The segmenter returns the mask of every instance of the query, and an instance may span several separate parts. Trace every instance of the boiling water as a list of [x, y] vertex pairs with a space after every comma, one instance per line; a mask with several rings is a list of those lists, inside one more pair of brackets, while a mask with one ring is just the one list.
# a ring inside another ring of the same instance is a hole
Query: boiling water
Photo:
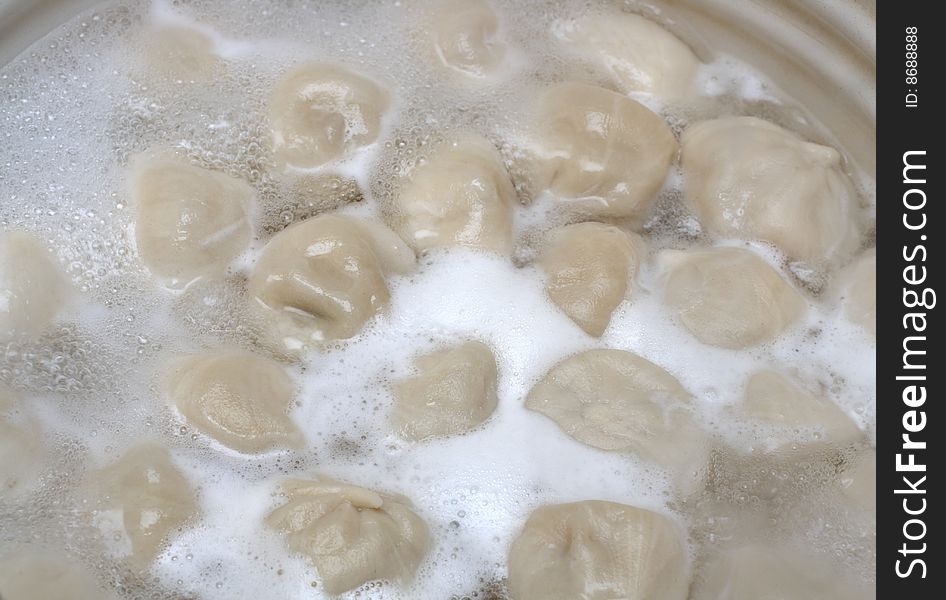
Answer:
[[[429, 7], [419, 2], [193, 1], [168, 3], [109, 2], [59, 28], [0, 71], [0, 226], [33, 232], [46, 242], [75, 288], [67, 310], [41, 338], [0, 347], [0, 378], [19, 396], [19, 415], [39, 423], [46, 455], [38, 486], [26, 497], [0, 497], [0, 556], [26, 548], [62, 550], [80, 559], [104, 583], [131, 597], [260, 598], [321, 598], [317, 575], [303, 558], [287, 552], [281, 535], [264, 527], [280, 479], [317, 473], [409, 496], [432, 531], [433, 546], [412, 587], [373, 582], [347, 595], [365, 598], [502, 598], [507, 548], [532, 509], [544, 504], [599, 498], [645, 507], [670, 515], [687, 529], [695, 566], [716, 541], [732, 536], [732, 519], [755, 514], [758, 502], [746, 482], [772, 466], [743, 464], [736, 475], [723, 469], [713, 492], [682, 499], [675, 495], [669, 474], [632, 456], [600, 451], [575, 442], [547, 418], [522, 407], [527, 391], [552, 365], [573, 352], [599, 347], [628, 349], [666, 368], [693, 394], [706, 426], [718, 439], [720, 462], [756, 433], [729, 424], [748, 374], [764, 366], [786, 371], [838, 403], [873, 439], [874, 397], [873, 339], [843, 318], [835, 297], [809, 285], [807, 319], [770, 345], [741, 352], [699, 345], [661, 306], [653, 261], [645, 263], [632, 299], [620, 305], [603, 337], [591, 339], [547, 300], [531, 240], [561, 220], [549, 198], [531, 194], [516, 165], [531, 97], [550, 81], [601, 79], [590, 66], [558, 51], [548, 35], [560, 17], [588, 9], [586, 1], [494, 0], [512, 56], [499, 84], [463, 85], [432, 68], [416, 26]], [[253, 347], [242, 316], [242, 280], [270, 235], [315, 210], [299, 202], [291, 181], [277, 175], [266, 149], [265, 102], [281, 72], [305, 59], [336, 59], [378, 77], [395, 99], [378, 142], [333, 168], [333, 206], [351, 214], [382, 216], [391, 202], [398, 174], [420, 161], [448, 130], [474, 129], [500, 146], [524, 199], [516, 214], [517, 244], [513, 259], [458, 249], [424, 255], [415, 274], [391, 278], [391, 305], [358, 336], [287, 366], [301, 390], [290, 415], [307, 436], [305, 450], [252, 456], [236, 454], [186, 426], [160, 396], [156, 374], [169, 356], [230, 344]], [[254, 243], [223, 282], [198, 282], [183, 290], [168, 290], [152, 280], [136, 254], [127, 180], [128, 158], [158, 143], [181, 149], [193, 163], [237, 176], [255, 187]], [[81, 490], [85, 477], [145, 438], [163, 442], [198, 493], [201, 518], [172, 539], [147, 574], [133, 573], [116, 560], [122, 544], [103, 536], [87, 515]], [[391, 431], [388, 383], [409, 373], [413, 357], [459, 338], [489, 342], [499, 363], [499, 406], [490, 421], [471, 433], [431, 442], [407, 444]], [[764, 520], [756, 534], [804, 547], [859, 579], [872, 579], [873, 525], [844, 516], [823, 483], [837, 476], [828, 468], [788, 472], [780, 491], [787, 509]], [[722, 114], [760, 115], [817, 140], [826, 138], [800, 107], [732, 57], [702, 56], [700, 101], [674, 106], [639, 97], [679, 131], [690, 121]], [[140, 41], [161, 22], [183, 22], [207, 32], [224, 64], [213, 84], [157, 75]], [[703, 244], [698, 224], [680, 205], [680, 175], [672, 173], [643, 232], [653, 250]], [[762, 245], [753, 248], [789, 277], [781, 258]]]

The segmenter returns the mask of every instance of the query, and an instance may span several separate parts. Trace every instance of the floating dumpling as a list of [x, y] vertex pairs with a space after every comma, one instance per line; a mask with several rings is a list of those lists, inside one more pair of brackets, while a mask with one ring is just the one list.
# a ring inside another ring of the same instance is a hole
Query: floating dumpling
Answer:
[[224, 351], [217, 353], [181, 358], [172, 362], [168, 378], [168, 392], [171, 400], [187, 421], [222, 444], [238, 451], [248, 453], [263, 452], [279, 447], [294, 447], [302, 444], [302, 434], [286, 413], [295, 393], [294, 383], [279, 364], [271, 360], [241, 351]]
[[408, 439], [419, 440], [437, 436], [445, 436], [465, 432], [479, 425], [491, 415], [497, 404], [497, 367], [494, 355], [489, 347], [479, 342], [469, 342], [431, 353], [416, 359], [418, 374], [393, 386], [396, 403], [393, 415], [399, 432]]
[[307, 557], [316, 568], [322, 581], [321, 586], [328, 594], [339, 594], [376, 579], [392, 579], [404, 583], [412, 579], [430, 544], [427, 525], [413, 511], [409, 500], [399, 495], [385, 494], [321, 477], [314, 481], [290, 480], [281, 485], [289, 501], [268, 516], [266, 524], [286, 534], [289, 548]]
[[173, 82], [191, 82], [208, 79], [219, 64], [220, 60], [214, 49], [213, 40], [205, 33], [195, 28], [177, 24], [163, 23], [151, 27], [147, 32], [145, 41], [146, 57], [149, 69], [160, 76]]
[[628, 233], [614, 226], [590, 222], [569, 225], [554, 231], [542, 250], [538, 263], [547, 276], [546, 290], [552, 302], [590, 335], [600, 336], [607, 328], [614, 310], [625, 298], [640, 264], [645, 245], [640, 236]]
[[876, 335], [876, 253], [874, 249], [870, 249], [858, 258], [847, 270], [843, 279], [844, 283], [843, 296], [844, 313], [847, 319], [863, 328], [872, 335]]
[[846, 470], [840, 475], [839, 482], [843, 496], [849, 506], [855, 509], [872, 515], [876, 514], [876, 494], [877, 490], [876, 471], [877, 455], [873, 448], [860, 451], [853, 461], [848, 464]]
[[224, 272], [231, 261], [244, 251], [250, 241], [251, 228], [248, 216], [255, 194], [247, 183], [225, 174], [197, 167], [166, 152], [150, 152], [137, 158], [133, 170], [133, 192], [137, 213], [135, 233], [139, 255], [149, 270], [172, 286], [182, 286], [202, 276], [218, 275]]
[[186, 523], [197, 515], [197, 504], [193, 493], [186, 479], [173, 463], [166, 448], [155, 443], [144, 443], [132, 448], [117, 462], [98, 473], [95, 479], [95, 521], [104, 531], [106, 539], [119, 540], [117, 552], [130, 556], [133, 562], [142, 566], [148, 565], [162, 550], [170, 537]]
[[105, 590], [90, 571], [80, 564], [64, 556], [46, 551], [41, 554], [18, 552], [0, 558], [0, 598], [7, 600], [110, 600], [116, 598], [114, 592]]
[[774, 269], [758, 256], [749, 250], [731, 247], [719, 247], [685, 252], [673, 251], [664, 252], [660, 259], [667, 271], [664, 292], [664, 301], [688, 331], [703, 343], [730, 349], [738, 349], [756, 345], [773, 340], [798, 319], [806, 309], [806, 303], [797, 291]]
[[417, 167], [405, 183], [397, 199], [397, 216], [403, 237], [418, 251], [438, 247], [458, 245], [507, 253], [512, 245], [513, 208], [517, 200], [515, 191], [498, 152], [489, 141], [474, 135], [467, 135], [438, 149], [425, 164]]
[[42, 441], [35, 423], [19, 414], [14, 405], [16, 399], [14, 393], [0, 382], [0, 496], [12, 496], [33, 488], [38, 480], [44, 453]]
[[827, 444], [834, 447], [846, 445], [862, 438], [862, 433], [854, 421], [831, 400], [808, 393], [786, 377], [774, 371], [763, 370], [753, 374], [749, 379], [741, 412], [749, 419], [769, 426], [768, 435], [764, 436], [764, 452], [786, 452], [797, 447], [815, 444]]
[[508, 560], [510, 596], [517, 600], [686, 600], [689, 584], [689, 569], [684, 539], [680, 530], [670, 519], [652, 511], [617, 503], [601, 501], [583, 501], [574, 503], [540, 507], [531, 514], [518, 538], [512, 544]]
[[645, 92], [668, 97], [677, 97], [690, 90], [699, 61], [690, 48], [678, 38], [653, 21], [635, 14], [610, 12], [606, 14], [592, 14], [574, 21], [568, 21], [557, 24], [555, 31], [556, 36], [577, 52], [598, 61], [611, 75], [617, 85], [625, 92]]
[[506, 44], [498, 37], [499, 19], [490, 4], [484, 0], [453, 0], [439, 7], [431, 24], [431, 38], [437, 58], [445, 66], [468, 76], [477, 77], [485, 77], [499, 68], [506, 53]]
[[11, 231], [0, 235], [0, 341], [23, 335], [36, 336], [50, 324], [64, 305], [68, 292], [68, 286], [60, 269], [41, 241], [32, 235], [21, 231]]
[[683, 135], [681, 160], [686, 180], [686, 201], [704, 228], [713, 235], [763, 241], [773, 244], [791, 258], [815, 266], [853, 251], [859, 243], [859, 206], [852, 184], [842, 170], [841, 157], [835, 149], [809, 142], [775, 124], [753, 117], [728, 117], [703, 122], [688, 127]]
[[651, 209], [655, 195], [662, 186], [679, 147], [664, 119], [639, 103], [621, 94], [602, 88], [580, 83], [561, 83], [550, 87], [542, 97], [538, 111], [538, 122], [541, 130], [536, 178], [543, 185], [587, 215], [617, 217], [641, 217]]
[[270, 98], [268, 111], [272, 145], [277, 162], [284, 166], [299, 168], [313, 168], [341, 158], [359, 148], [373, 143], [379, 135], [382, 117], [390, 102], [388, 92], [374, 81], [342, 67], [329, 64], [309, 63], [294, 69], [279, 81]]
[[859, 600], [875, 596], [860, 584], [847, 577], [823, 558], [810, 555], [810, 550], [801, 551], [755, 545], [745, 545], [722, 553], [710, 562], [706, 569], [700, 585], [695, 586], [694, 600]]
[[415, 264], [415, 255], [394, 232], [375, 222], [334, 214], [315, 217], [290, 226], [275, 236], [266, 246], [249, 280], [248, 289], [253, 304], [263, 320], [269, 342], [282, 351], [293, 353], [327, 340], [349, 338], [357, 334], [366, 322], [377, 314], [389, 299], [389, 291], [384, 277], [385, 273], [407, 273]]
[[632, 452], [676, 472], [698, 469], [705, 454], [705, 436], [695, 424], [688, 411], [691, 396], [673, 376], [662, 368], [631, 352], [612, 349], [595, 349], [573, 355], [556, 364], [530, 391], [525, 402], [526, 407], [549, 417], [570, 436], [582, 443], [605, 450]]

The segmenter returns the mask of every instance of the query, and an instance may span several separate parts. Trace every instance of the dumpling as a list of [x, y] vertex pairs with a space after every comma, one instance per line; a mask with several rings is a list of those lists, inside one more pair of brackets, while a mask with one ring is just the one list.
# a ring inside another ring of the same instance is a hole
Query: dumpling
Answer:
[[625, 299], [632, 279], [636, 276], [645, 247], [642, 239], [636, 234], [626, 232], [614, 226], [591, 222], [566, 225], [553, 232], [541, 251], [538, 262], [547, 277], [546, 291], [551, 301], [591, 336], [600, 336], [608, 326], [614, 309]]
[[533, 512], [511, 547], [508, 562], [510, 596], [517, 600], [686, 600], [689, 584], [689, 569], [684, 539], [680, 530], [670, 519], [652, 511], [611, 502], [589, 500], [575, 503], [539, 507]]
[[103, 588], [92, 573], [82, 565], [55, 552], [33, 553], [19, 551], [0, 558], [0, 597], [4, 600], [112, 600], [117, 597], [114, 592]]
[[44, 453], [43, 443], [36, 425], [33, 421], [18, 414], [14, 406], [15, 394], [0, 382], [0, 497], [10, 497], [33, 489], [39, 479]]
[[253, 305], [264, 321], [269, 341], [279, 350], [293, 353], [327, 340], [349, 338], [357, 334], [365, 323], [379, 312], [390, 296], [384, 277], [385, 273], [405, 273], [414, 267], [415, 256], [397, 235], [380, 224], [347, 216], [330, 214], [312, 218], [290, 226], [272, 238], [265, 248], [249, 279], [248, 289]]
[[664, 301], [687, 330], [703, 343], [730, 349], [738, 349], [756, 345], [773, 340], [796, 321], [804, 312], [807, 305], [799, 293], [773, 268], [750, 250], [731, 247], [718, 247], [685, 252], [668, 251], [661, 254], [660, 261], [666, 270]]
[[95, 520], [101, 528], [115, 531], [104, 531], [106, 539], [122, 539], [128, 555], [136, 565], [146, 566], [160, 553], [171, 535], [197, 516], [197, 506], [194, 494], [185, 478], [173, 463], [166, 448], [155, 443], [142, 443], [128, 450], [119, 461], [99, 472], [95, 478]]
[[431, 25], [431, 41], [438, 59], [444, 66], [468, 76], [480, 78], [487, 76], [499, 68], [506, 54], [506, 44], [497, 35], [500, 23], [499, 19], [490, 4], [484, 0], [452, 0], [443, 4], [436, 13]]
[[133, 170], [133, 194], [137, 212], [135, 235], [139, 254], [150, 271], [174, 287], [185, 285], [200, 277], [222, 274], [231, 261], [244, 251], [250, 241], [251, 229], [248, 214], [254, 200], [253, 189], [246, 183], [228, 175], [194, 166], [166, 152], [152, 151], [136, 158]]
[[375, 579], [392, 579], [404, 583], [412, 579], [430, 544], [427, 524], [413, 512], [410, 500], [398, 495], [381, 493], [325, 478], [312, 481], [290, 480], [281, 484], [288, 501], [268, 516], [266, 524], [286, 534], [289, 548], [306, 556], [316, 568], [322, 581], [321, 588], [330, 594], [340, 594]]
[[174, 82], [191, 82], [208, 79], [220, 63], [220, 58], [215, 52], [213, 40], [203, 32], [192, 27], [168, 23], [162, 23], [150, 27], [146, 34], [145, 41], [146, 58], [148, 66], [152, 72], [165, 79]]
[[676, 473], [700, 468], [699, 462], [705, 455], [705, 436], [696, 425], [688, 411], [691, 396], [671, 374], [658, 366], [631, 352], [612, 349], [595, 349], [573, 355], [556, 364], [530, 391], [525, 402], [526, 407], [549, 417], [570, 436], [587, 445], [606, 450], [631, 452], [661, 465]]
[[42, 242], [32, 235], [21, 231], [10, 231], [0, 235], [0, 341], [6, 340], [23, 335], [34, 336], [42, 332], [55, 318], [65, 303], [68, 295], [68, 285], [59, 267]]
[[846, 470], [840, 475], [839, 482], [843, 496], [849, 506], [855, 509], [872, 515], [876, 514], [876, 493], [877, 489], [876, 474], [876, 466], [877, 458], [875, 449], [866, 449], [860, 451], [853, 461], [849, 463]]
[[513, 208], [517, 200], [515, 191], [498, 152], [489, 141], [478, 136], [468, 134], [439, 148], [426, 163], [416, 168], [402, 188], [397, 199], [397, 216], [402, 235], [418, 252], [437, 247], [458, 245], [506, 253], [510, 251], [512, 243]]
[[373, 143], [379, 135], [382, 117], [390, 103], [388, 92], [374, 81], [340, 66], [318, 63], [308, 63], [291, 71], [278, 82], [270, 97], [268, 112], [273, 152], [279, 165], [304, 169], [313, 168], [338, 159], [360, 147]]
[[468, 431], [485, 421], [493, 412], [497, 404], [497, 366], [492, 350], [483, 343], [473, 341], [436, 351], [416, 359], [418, 374], [393, 386], [396, 403], [393, 414], [396, 425], [401, 435], [411, 440], [421, 440], [432, 437], [452, 435]]
[[860, 241], [858, 201], [850, 181], [842, 171], [841, 156], [835, 149], [809, 142], [775, 124], [753, 117], [727, 117], [694, 124], [683, 133], [681, 161], [685, 176], [686, 202], [704, 228], [713, 235], [763, 241], [773, 244], [794, 260], [815, 266], [853, 251]]
[[550, 87], [543, 95], [538, 110], [538, 122], [541, 130], [536, 178], [540, 184], [566, 200], [584, 214], [595, 216], [620, 217], [641, 217], [650, 210], [654, 198], [664, 181], [678, 149], [673, 133], [662, 118], [639, 103], [621, 94], [602, 88], [580, 83], [561, 83]]
[[872, 335], [876, 336], [876, 252], [873, 248], [864, 252], [847, 270], [843, 279], [843, 299], [844, 313], [847, 319], [863, 328]]
[[219, 442], [240, 452], [251, 453], [263, 452], [279, 447], [295, 447], [301, 445], [304, 437], [286, 413], [295, 394], [295, 386], [282, 367], [274, 361], [241, 351], [220, 351], [222, 352], [180, 358], [171, 363], [168, 375], [168, 393], [171, 400], [187, 421]]
[[[755, 373], [748, 380], [742, 412], [750, 420], [770, 426], [765, 437], [763, 450], [767, 452], [786, 453], [801, 446], [822, 445], [827, 444], [833, 447], [848, 445], [862, 438], [863, 434], [853, 420], [831, 400], [808, 393], [786, 377], [774, 371], [763, 370]], [[817, 437], [799, 432], [803, 429], [818, 431]]]
[[807, 556], [800, 551], [749, 544], [723, 552], [708, 564], [701, 585], [696, 586], [694, 600], [859, 600], [875, 596], [860, 584], [845, 576], [821, 557]]
[[574, 50], [599, 62], [610, 74], [623, 92], [645, 92], [668, 97], [679, 97], [689, 90], [700, 62], [689, 47], [675, 36], [656, 23], [639, 15], [627, 13], [608, 12], [607, 14], [589, 14], [577, 20], [557, 24], [554, 32], [558, 38]]

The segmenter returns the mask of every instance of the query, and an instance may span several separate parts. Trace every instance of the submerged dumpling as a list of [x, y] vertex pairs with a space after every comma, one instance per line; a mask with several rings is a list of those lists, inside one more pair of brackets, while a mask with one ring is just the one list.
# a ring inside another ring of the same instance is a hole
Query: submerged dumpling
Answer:
[[556, 36], [577, 52], [596, 60], [606, 69], [623, 92], [645, 92], [668, 97], [677, 97], [689, 91], [700, 62], [689, 47], [675, 36], [656, 23], [637, 14], [610, 12], [606, 14], [591, 14], [577, 20], [558, 24], [555, 31]]
[[506, 43], [497, 35], [499, 28], [499, 20], [494, 10], [486, 0], [450, 0], [439, 7], [431, 25], [431, 40], [437, 57], [444, 66], [471, 77], [485, 77], [499, 68], [506, 53]]
[[565, 226], [553, 232], [543, 248], [538, 262], [547, 277], [546, 291], [552, 301], [589, 335], [600, 336], [608, 326], [613, 311], [625, 298], [639, 267], [645, 243], [638, 235], [626, 232], [614, 226], [588, 222]]
[[444, 349], [422, 356], [416, 360], [418, 374], [394, 385], [393, 389], [396, 400], [393, 417], [399, 431], [404, 437], [415, 440], [461, 433], [476, 427], [491, 415], [497, 404], [497, 367], [494, 355], [490, 348], [481, 342], [469, 342]]
[[525, 402], [527, 408], [548, 416], [569, 435], [580, 442], [605, 450], [632, 452], [677, 472], [698, 468], [705, 451], [705, 437], [693, 421], [688, 411], [690, 395], [672, 375], [658, 366], [631, 352], [612, 349], [595, 349], [573, 355], [556, 364], [530, 391]]
[[846, 469], [840, 476], [838, 482], [841, 488], [843, 497], [849, 506], [854, 509], [872, 515], [876, 514], [876, 494], [877, 490], [876, 471], [877, 456], [875, 449], [865, 449], [860, 451], [853, 461], [848, 464]]
[[685, 252], [667, 251], [660, 258], [666, 270], [664, 301], [686, 328], [703, 343], [730, 349], [739, 349], [770, 341], [779, 335], [800, 317], [806, 309], [806, 303], [799, 293], [773, 268], [750, 250], [731, 247], [719, 247]]
[[392, 579], [404, 583], [412, 579], [430, 544], [427, 525], [413, 512], [410, 500], [398, 495], [381, 493], [325, 478], [312, 481], [290, 480], [281, 484], [288, 502], [268, 515], [266, 524], [286, 534], [289, 548], [306, 556], [316, 568], [322, 581], [320, 587], [330, 594], [339, 594], [376, 579]]
[[390, 103], [388, 92], [374, 81], [340, 66], [318, 63], [308, 63], [289, 72], [277, 84], [270, 97], [268, 112], [272, 146], [277, 162], [284, 166], [299, 168], [312, 168], [340, 158], [356, 149], [373, 143], [379, 134], [382, 117]]
[[333, 214], [315, 217], [290, 226], [275, 236], [266, 246], [248, 282], [248, 289], [253, 305], [263, 320], [269, 342], [282, 351], [295, 352], [327, 340], [350, 338], [359, 332], [364, 324], [378, 313], [388, 300], [389, 292], [384, 277], [385, 273], [405, 273], [414, 267], [415, 256], [397, 235], [379, 223]]
[[118, 539], [123, 547], [116, 549], [122, 554], [129, 555], [136, 564], [143, 566], [148, 564], [160, 553], [170, 537], [197, 514], [197, 506], [194, 494], [187, 481], [174, 464], [166, 447], [153, 443], [143, 443], [132, 448], [117, 462], [96, 475], [95, 520], [104, 531], [106, 539]]
[[848, 268], [843, 279], [843, 299], [844, 313], [847, 319], [861, 327], [872, 335], [876, 335], [876, 253], [874, 248], [866, 251]]
[[58, 265], [39, 239], [28, 233], [20, 231], [11, 231], [0, 234], [0, 342], [22, 335], [35, 336], [42, 332], [54, 319], [65, 303], [68, 293], [68, 285]]
[[190, 82], [208, 79], [220, 63], [220, 58], [215, 52], [213, 40], [204, 32], [192, 27], [169, 23], [163, 23], [152, 26], [145, 35], [146, 60], [151, 71], [157, 75], [173, 82]]
[[133, 194], [137, 212], [135, 233], [138, 251], [144, 263], [151, 272], [173, 286], [184, 285], [200, 277], [223, 273], [231, 261], [244, 251], [250, 241], [251, 229], [248, 215], [254, 201], [254, 192], [248, 184], [231, 176], [192, 165], [168, 153], [150, 152], [137, 158], [133, 168]]
[[[764, 370], [754, 373], [748, 380], [742, 412], [749, 419], [769, 426], [764, 437], [764, 452], [786, 452], [801, 446], [816, 444], [826, 444], [836, 447], [849, 444], [861, 438], [862, 434], [855, 422], [831, 400], [810, 394], [786, 377], [774, 371]], [[810, 432], [817, 432], [816, 437]]]
[[397, 199], [397, 216], [403, 237], [418, 251], [439, 247], [456, 245], [508, 253], [512, 244], [513, 209], [518, 198], [498, 152], [488, 140], [474, 135], [466, 135], [437, 149], [426, 163], [416, 168], [402, 188]]
[[511, 547], [508, 562], [510, 596], [518, 600], [686, 600], [689, 584], [688, 561], [683, 537], [677, 526], [668, 518], [648, 510], [611, 502], [589, 501], [540, 507], [533, 512]]
[[41, 470], [44, 453], [43, 442], [35, 422], [18, 413], [14, 405], [16, 400], [14, 392], [0, 382], [0, 497], [10, 497], [33, 489], [38, 482]]
[[764, 241], [776, 246], [792, 259], [815, 265], [853, 251], [859, 242], [859, 206], [852, 184], [842, 170], [841, 156], [835, 149], [809, 142], [775, 124], [753, 117], [726, 117], [696, 124], [687, 128], [682, 137], [682, 164], [686, 180], [686, 201], [704, 228], [714, 235]]
[[117, 597], [113, 592], [103, 588], [92, 572], [79, 563], [57, 553], [44, 552], [40, 554], [19, 551], [0, 558], [0, 597], [4, 600], [111, 600]]
[[602, 88], [580, 83], [560, 83], [549, 88], [542, 97], [538, 113], [538, 121], [541, 133], [539, 165], [536, 177], [539, 183], [578, 207], [580, 211], [589, 215], [619, 217], [644, 215], [651, 208], [653, 199], [663, 183], [677, 151], [677, 143], [669, 127], [662, 118], [639, 103], [621, 94]]
[[701, 585], [696, 586], [694, 600], [859, 600], [875, 596], [860, 584], [847, 577], [823, 558], [809, 555], [811, 551], [801, 551], [756, 545], [745, 545], [723, 552], [707, 565]]
[[295, 386], [283, 368], [274, 361], [241, 351], [225, 351], [216, 353], [186, 357], [172, 362], [168, 375], [168, 392], [171, 400], [188, 422], [223, 444], [238, 451], [250, 453], [267, 451], [277, 447], [298, 446], [302, 441], [302, 434], [287, 415], [290, 403], [295, 395]]

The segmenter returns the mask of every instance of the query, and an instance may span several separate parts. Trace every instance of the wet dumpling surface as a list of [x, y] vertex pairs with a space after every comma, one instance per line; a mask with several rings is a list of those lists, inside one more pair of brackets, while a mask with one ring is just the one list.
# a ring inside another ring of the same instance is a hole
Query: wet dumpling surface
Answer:
[[279, 364], [271, 360], [242, 351], [224, 350], [219, 352], [181, 358], [172, 361], [168, 369], [168, 393], [171, 400], [187, 421], [222, 444], [238, 451], [248, 453], [263, 452], [280, 447], [291, 447], [301, 445], [302, 435], [287, 414], [290, 404], [295, 394], [295, 385]]
[[440, 6], [431, 22], [430, 29], [431, 42], [439, 62], [444, 66], [464, 75], [477, 78], [485, 77], [498, 70], [506, 54], [507, 45], [499, 36], [500, 21], [493, 7], [485, 0], [449, 0]]
[[685, 252], [665, 251], [660, 258], [666, 270], [664, 300], [685, 328], [703, 343], [730, 349], [740, 349], [771, 341], [797, 320], [806, 309], [805, 300], [779, 273], [754, 253], [746, 249], [730, 247], [720, 247]]
[[516, 194], [499, 154], [489, 141], [476, 135], [466, 134], [437, 148], [425, 164], [417, 167], [404, 184], [397, 200], [397, 216], [403, 237], [418, 251], [439, 247], [455, 245], [507, 253], [512, 245], [513, 210], [517, 202]]
[[578, 53], [594, 59], [609, 72], [623, 92], [645, 92], [672, 98], [679, 97], [691, 88], [699, 60], [685, 43], [656, 23], [640, 15], [616, 12], [600, 14], [590, 14], [575, 20], [557, 23], [554, 31], [556, 37]]
[[663, 119], [639, 103], [617, 92], [581, 83], [554, 84], [543, 94], [538, 107], [540, 162], [536, 179], [583, 214], [599, 216], [643, 217], [650, 209], [654, 198], [664, 181], [678, 148], [673, 134]]
[[596, 337], [602, 335], [609, 323], [614, 309], [626, 298], [633, 279], [637, 272], [645, 246], [640, 236], [626, 232], [615, 226], [589, 222], [569, 225], [552, 231], [537, 261], [547, 276], [546, 290], [552, 302], [585, 331]]
[[21, 401], [13, 391], [0, 382], [0, 496], [10, 498], [35, 488], [41, 472], [45, 451], [38, 425], [34, 420], [21, 413], [16, 404]]
[[0, 232], [0, 342], [19, 336], [35, 336], [42, 332], [53, 320], [64, 305], [68, 296], [68, 285], [58, 265], [40, 240], [28, 233], [20, 231]]
[[18, 552], [17, 554], [0, 557], [0, 597], [4, 600], [113, 600], [117, 595], [102, 586], [89, 569], [73, 560], [57, 553], [43, 552], [44, 553]]
[[222, 274], [232, 260], [245, 250], [250, 240], [251, 230], [248, 214], [254, 202], [254, 193], [248, 184], [236, 178], [192, 165], [168, 152], [155, 150], [136, 157], [133, 167], [132, 183], [137, 215], [135, 232], [138, 251], [147, 268], [156, 276], [175, 288], [201, 277]]
[[380, 131], [382, 118], [390, 103], [389, 93], [373, 80], [336, 64], [308, 63], [289, 72], [278, 82], [270, 97], [268, 113], [272, 147], [277, 162], [284, 166], [306, 169], [316, 167], [341, 158], [354, 151], [375, 141]]
[[368, 320], [376, 316], [390, 296], [384, 273], [406, 273], [414, 267], [414, 253], [396, 234], [378, 223], [340, 215], [323, 215], [294, 224], [278, 234], [267, 244], [247, 284], [252, 306], [258, 311], [268, 340], [277, 350], [293, 353], [327, 340], [349, 338], [357, 334]]
[[392, 579], [404, 583], [411, 581], [430, 544], [427, 525], [413, 512], [411, 502], [402, 496], [385, 494], [325, 478], [312, 481], [290, 480], [280, 484], [287, 501], [267, 517], [268, 525], [286, 534], [288, 546], [291, 550], [305, 555], [318, 570], [322, 588], [331, 594], [339, 594], [376, 579]]
[[162, 550], [170, 537], [186, 523], [196, 517], [198, 509], [194, 494], [185, 478], [172, 461], [167, 448], [155, 443], [143, 443], [128, 450], [120, 460], [94, 475], [92, 483], [94, 491], [93, 505], [95, 509], [94, 520], [99, 526], [106, 538], [125, 539], [130, 547], [126, 553], [137, 566], [147, 566]]
[[876, 337], [876, 253], [874, 249], [867, 250], [851, 264], [842, 278], [843, 310], [847, 319], [861, 327], [872, 335]]
[[407, 438], [416, 440], [462, 433], [479, 425], [491, 415], [497, 404], [497, 365], [492, 350], [482, 342], [469, 342], [423, 355], [415, 361], [418, 373], [414, 376], [394, 384], [393, 389], [396, 401], [393, 417], [400, 434]]
[[797, 135], [775, 124], [753, 117], [725, 117], [695, 124], [687, 128], [682, 137], [681, 161], [686, 180], [686, 202], [705, 229], [713, 235], [763, 241], [773, 244], [792, 259], [817, 266], [849, 253], [856, 249], [860, 236], [858, 203], [852, 184], [842, 170], [841, 156], [835, 149], [806, 141]]
[[584, 501], [574, 503], [540, 507], [531, 514], [522, 531], [513, 543], [509, 555], [509, 592], [514, 600], [685, 600], [689, 584], [688, 562], [683, 537], [675, 524], [668, 518], [648, 510], [612, 502]]

